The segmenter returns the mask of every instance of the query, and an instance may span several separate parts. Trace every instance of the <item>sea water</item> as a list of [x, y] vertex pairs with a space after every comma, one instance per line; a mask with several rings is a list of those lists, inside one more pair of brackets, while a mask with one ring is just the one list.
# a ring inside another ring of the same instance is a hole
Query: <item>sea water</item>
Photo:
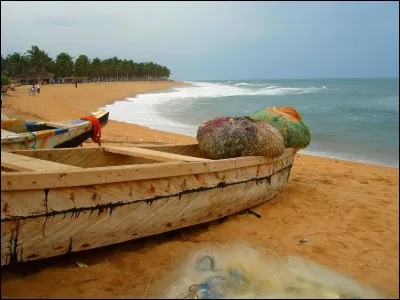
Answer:
[[147, 126], [159, 130], [195, 136], [199, 125], [208, 120], [218, 116], [238, 116], [249, 115], [260, 109], [272, 106], [292, 106], [297, 109], [310, 129], [312, 138], [310, 146], [300, 152], [316, 155], [390, 166], [398, 167], [399, 153], [399, 79], [311, 79], [309, 80], [237, 80], [188, 82], [188, 86], [177, 87], [161, 92], [137, 95], [137, 97], [123, 99], [105, 107], [110, 111], [110, 119]]

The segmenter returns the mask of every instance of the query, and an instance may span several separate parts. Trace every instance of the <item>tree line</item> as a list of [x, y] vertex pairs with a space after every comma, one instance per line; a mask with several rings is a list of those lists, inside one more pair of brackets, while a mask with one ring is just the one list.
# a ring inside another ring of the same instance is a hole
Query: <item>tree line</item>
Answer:
[[13, 78], [29, 77], [31, 73], [38, 79], [43, 77], [46, 73], [54, 74], [54, 77], [58, 79], [69, 78], [82, 78], [82, 77], [99, 79], [103, 81], [128, 81], [145, 80], [149, 81], [160, 80], [168, 80], [171, 75], [171, 71], [166, 67], [152, 62], [143, 62], [139, 63], [132, 60], [122, 59], [115, 57], [102, 60], [98, 58], [89, 59], [86, 55], [79, 55], [76, 59], [65, 52], [59, 53], [54, 60], [43, 50], [37, 46], [33, 46], [23, 54], [15, 52], [4, 58], [1, 54], [1, 74]]

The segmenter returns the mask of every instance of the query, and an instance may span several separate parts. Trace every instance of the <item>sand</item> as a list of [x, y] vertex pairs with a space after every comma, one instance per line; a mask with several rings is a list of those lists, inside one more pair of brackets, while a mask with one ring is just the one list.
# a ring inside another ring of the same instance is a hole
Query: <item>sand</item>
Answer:
[[[247, 213], [230, 216], [222, 220], [156, 236], [62, 257], [28, 263], [15, 267], [2, 267], [1, 284], [1, 297], [19, 298], [139, 298], [145, 295], [147, 287], [155, 276], [186, 255], [206, 243], [221, 243], [225, 245], [240, 241], [270, 249], [282, 255], [298, 255], [354, 278], [362, 283], [368, 284], [385, 292], [389, 297], [399, 297], [399, 238], [398, 169], [301, 154], [297, 154], [289, 181], [283, 192], [272, 200], [252, 209], [262, 218]], [[77, 89], [72, 85], [43, 86], [41, 95], [29, 97], [24, 86], [5, 97], [2, 113], [32, 120], [68, 119], [84, 115], [114, 101], [139, 93], [160, 90], [183, 83], [102, 83], [101, 85], [91, 84], [80, 84]], [[183, 143], [193, 142], [194, 138], [169, 133], [159, 132], [140, 126], [111, 121], [103, 130], [103, 144], [127, 144], [141, 141]], [[76, 262], [85, 263], [87, 267], [80, 268]], [[304, 238], [309, 242], [300, 245], [299, 240]]]
[[[15, 92], [9, 91], [4, 100], [3, 114], [25, 119], [34, 120], [65, 120], [82, 117], [95, 111], [99, 108], [119, 100], [139, 94], [153, 91], [165, 90], [173, 86], [181, 86], [187, 84], [182, 82], [123, 82], [119, 83], [101, 83], [100, 85], [96, 83], [79, 84], [77, 89], [74, 84], [56, 85], [45, 85], [41, 87], [41, 94], [34, 96], [29, 96], [27, 92], [28, 86], [17, 87]], [[146, 127], [114, 121], [110, 121], [102, 133], [102, 141], [112, 143], [130, 141], [133, 139], [139, 140], [141, 139], [146, 142], [165, 142], [182, 143], [195, 141], [194, 138], [152, 130]]]

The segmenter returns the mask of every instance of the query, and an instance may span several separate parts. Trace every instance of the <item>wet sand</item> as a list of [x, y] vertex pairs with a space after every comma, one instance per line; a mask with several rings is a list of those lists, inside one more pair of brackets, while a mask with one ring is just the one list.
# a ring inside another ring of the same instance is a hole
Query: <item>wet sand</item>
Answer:
[[[190, 252], [205, 243], [220, 243], [227, 244], [243, 240], [253, 245], [259, 245], [283, 255], [298, 255], [350, 276], [361, 282], [383, 290], [388, 296], [395, 297], [399, 295], [399, 273], [398, 262], [399, 238], [398, 169], [301, 154], [297, 154], [288, 183], [283, 192], [272, 200], [252, 209], [262, 218], [247, 213], [230, 216], [221, 220], [151, 237], [67, 256], [28, 263], [13, 267], [2, 267], [1, 284], [1, 295], [11, 298], [138, 298], [144, 297], [147, 287], [156, 274], [164, 270]], [[26, 87], [19, 87], [15, 92], [9, 91], [4, 101], [2, 112], [8, 115], [33, 120], [59, 120], [80, 117], [114, 101], [140, 93], [161, 90], [180, 83], [122, 83], [80, 84], [77, 89], [72, 85], [43, 86], [41, 94], [34, 97], [27, 96]], [[102, 130], [103, 145], [111, 144], [126, 145], [139, 142], [159, 142], [184, 143], [196, 141], [192, 137], [157, 131], [141, 126], [112, 121]], [[307, 238], [307, 243], [298, 245], [301, 238]], [[87, 267], [80, 268], [76, 262], [85, 263]], [[93, 145], [89, 141], [84, 145]]]

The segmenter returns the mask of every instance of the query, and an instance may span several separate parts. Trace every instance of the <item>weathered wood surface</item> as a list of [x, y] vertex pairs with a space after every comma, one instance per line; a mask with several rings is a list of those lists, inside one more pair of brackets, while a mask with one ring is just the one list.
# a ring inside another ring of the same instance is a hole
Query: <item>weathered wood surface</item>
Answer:
[[[294, 150], [290, 148], [285, 150], [282, 156], [274, 158], [268, 158], [260, 156], [244, 157], [204, 162], [176, 162], [130, 165], [97, 167], [74, 171], [52, 172], [52, 171], [36, 173], [28, 172], [11, 173], [1, 177], [1, 191], [42, 189], [51, 188], [82, 186], [88, 185], [114, 183], [135, 180], [154, 179], [158, 178], [191, 174], [198, 174], [231, 170], [246, 167], [265, 164], [275, 164], [281, 168], [283, 159], [294, 155]], [[70, 149], [75, 150], [79, 153], [79, 149]]]
[[136, 147], [106, 147], [103, 149], [107, 152], [119, 154], [129, 155], [142, 157], [144, 158], [153, 159], [157, 161], [182, 161], [186, 162], [203, 161], [210, 161], [210, 159], [199, 158], [171, 153], [169, 153]]
[[[120, 173], [112, 171], [107, 176], [112, 181], [86, 185], [85, 182], [69, 186], [64, 176], [56, 178], [61, 184], [56, 187], [35, 188], [32, 182], [28, 189], [18, 189], [14, 187], [30, 181], [22, 178], [27, 177], [34, 181], [33, 172], [11, 172], [7, 174], [2, 173], [2, 188], [1, 231], [2, 235], [1, 256], [1, 266], [13, 262], [34, 260], [108, 245], [206, 222], [226, 216], [269, 200], [277, 194], [287, 182], [294, 157], [289, 148], [283, 156], [274, 160], [257, 157], [248, 157], [243, 160], [237, 159], [236, 166], [224, 160], [207, 162], [178, 163], [174, 162], [118, 167], [123, 169], [133, 167], [132, 172], [136, 174], [118, 181], [119, 175], [131, 173], [126, 171]], [[52, 159], [74, 161], [73, 156], [67, 157], [65, 151], [60, 151]], [[87, 170], [69, 171], [71, 183], [75, 173], [98, 174], [92, 170], [101, 168], [92, 168]], [[11, 186], [4, 186], [5, 181], [14, 176], [19, 174], [20, 182], [12, 182]], [[51, 177], [64, 173], [54, 172], [37, 172], [36, 175]], [[172, 166], [185, 169], [170, 176]], [[152, 165], [161, 165], [156, 172]]]
[[2, 129], [1, 130], [1, 136], [4, 137], [8, 137], [12, 136], [10, 137], [14, 137], [18, 134], [16, 133]]
[[29, 157], [1, 151], [1, 167], [2, 167], [18, 171], [48, 171], [52, 170], [56, 171], [77, 170], [81, 169], [81, 168], [68, 165], [62, 164], [40, 159], [33, 158]]

